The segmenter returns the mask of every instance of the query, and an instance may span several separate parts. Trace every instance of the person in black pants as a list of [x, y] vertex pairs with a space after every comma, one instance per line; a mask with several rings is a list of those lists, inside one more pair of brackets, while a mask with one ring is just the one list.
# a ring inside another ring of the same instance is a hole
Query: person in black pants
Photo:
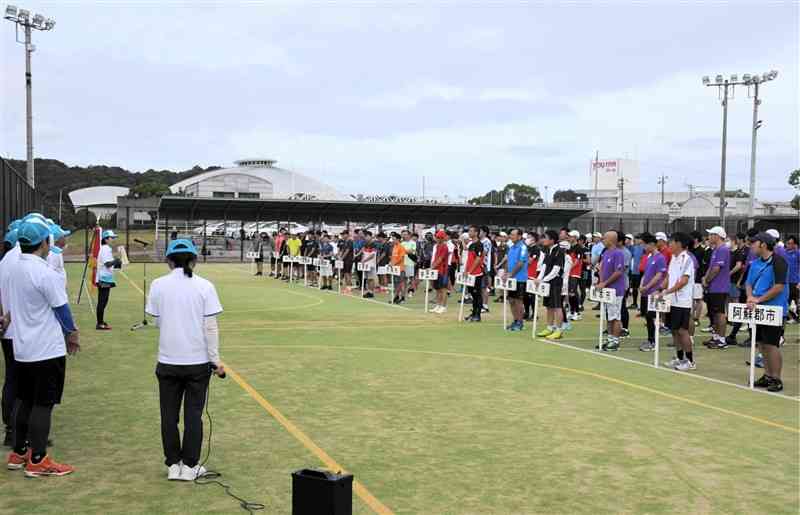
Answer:
[[[214, 286], [211, 282], [194, 274], [197, 252], [192, 242], [184, 239], [177, 239], [169, 243], [166, 255], [171, 272], [153, 281], [147, 300], [146, 313], [156, 318], [156, 325], [160, 328], [158, 361], [155, 374], [158, 378], [162, 442], [168, 480], [193, 481], [205, 474], [206, 470], [200, 462], [203, 431], [202, 415], [212, 372], [224, 378], [225, 370], [219, 358], [219, 340], [216, 316], [223, 311]], [[182, 441], [178, 425], [182, 403], [184, 412], [183, 437]]]
[[96, 330], [110, 330], [111, 328], [105, 321], [104, 315], [109, 299], [110, 293], [110, 289], [116, 286], [114, 279], [114, 269], [121, 269], [121, 262], [113, 257], [113, 251], [110, 242], [116, 238], [116, 234], [111, 230], [104, 230], [101, 236], [101, 245], [97, 259], [97, 269], [96, 282], [98, 290], [98, 302], [96, 312]]
[[472, 301], [472, 313], [466, 320], [472, 322], [480, 322], [483, 305], [483, 294], [485, 270], [484, 247], [478, 237], [480, 235], [478, 226], [472, 225], [468, 229], [469, 240], [467, 248], [467, 260], [465, 264], [465, 274], [476, 277], [474, 286], [469, 287], [469, 291]]
[[2, 339], [2, 349], [5, 365], [5, 373], [2, 394], [2, 420], [5, 427], [4, 446], [8, 447], [13, 444], [13, 427], [12, 414], [17, 397], [16, 390], [16, 370], [13, 349], [13, 343], [11, 339]]

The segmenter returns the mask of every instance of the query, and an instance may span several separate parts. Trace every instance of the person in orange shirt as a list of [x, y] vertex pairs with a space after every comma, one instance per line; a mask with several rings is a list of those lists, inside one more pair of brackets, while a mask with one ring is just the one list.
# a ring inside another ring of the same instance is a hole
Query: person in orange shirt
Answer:
[[407, 283], [405, 275], [405, 259], [407, 254], [406, 250], [400, 242], [400, 235], [395, 232], [392, 232], [390, 243], [392, 246], [390, 264], [394, 267], [398, 267], [401, 271], [400, 276], [393, 276], [395, 291], [395, 297], [392, 302], [395, 304], [399, 304], [405, 301], [405, 290]]

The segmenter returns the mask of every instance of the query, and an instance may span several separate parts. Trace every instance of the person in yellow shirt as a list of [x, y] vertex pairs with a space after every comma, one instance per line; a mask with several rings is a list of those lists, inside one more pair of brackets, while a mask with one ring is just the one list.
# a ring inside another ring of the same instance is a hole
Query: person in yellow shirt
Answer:
[[290, 256], [295, 257], [300, 255], [301, 242], [296, 234], [292, 234], [291, 237], [287, 243], [289, 251]]

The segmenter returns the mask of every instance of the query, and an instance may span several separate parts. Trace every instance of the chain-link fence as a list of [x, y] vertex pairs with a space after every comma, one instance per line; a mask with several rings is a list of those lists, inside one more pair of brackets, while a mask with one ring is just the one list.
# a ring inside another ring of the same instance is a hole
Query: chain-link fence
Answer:
[[42, 211], [42, 199], [38, 192], [29, 185], [24, 174], [12, 167], [8, 161], [0, 157], [0, 232], [5, 233], [7, 227], [13, 220], [33, 211]]

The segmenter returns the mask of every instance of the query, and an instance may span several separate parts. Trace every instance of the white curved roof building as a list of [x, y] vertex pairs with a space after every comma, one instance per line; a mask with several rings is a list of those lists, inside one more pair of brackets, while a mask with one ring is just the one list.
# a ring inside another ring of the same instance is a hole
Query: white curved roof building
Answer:
[[174, 184], [170, 187], [171, 193], [191, 196], [217, 198], [272, 199], [305, 198], [321, 200], [340, 200], [345, 198], [341, 193], [321, 182], [305, 175], [275, 166], [276, 161], [262, 158], [237, 160], [234, 167], [215, 170], [200, 174]]
[[122, 196], [126, 196], [129, 192], [129, 188], [125, 187], [111, 186], [99, 186], [80, 189], [67, 193], [75, 209], [87, 208], [99, 218], [110, 215], [116, 212], [117, 201], [117, 197]]

